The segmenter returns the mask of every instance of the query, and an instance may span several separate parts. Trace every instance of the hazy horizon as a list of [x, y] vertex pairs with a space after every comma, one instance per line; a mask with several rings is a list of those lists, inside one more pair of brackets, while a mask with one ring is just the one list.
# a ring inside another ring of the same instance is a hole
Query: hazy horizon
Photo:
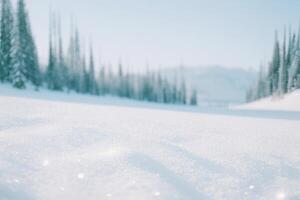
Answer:
[[142, 0], [112, 1], [97, 0], [83, 1], [59, 0], [26, 0], [27, 6], [41, 61], [45, 63], [48, 51], [48, 40], [49, 14], [50, 10], [60, 14], [62, 19], [65, 49], [67, 44], [71, 18], [75, 19], [77, 23], [86, 48], [91, 40], [98, 58], [97, 62], [116, 64], [120, 58], [125, 66], [136, 68], [145, 67], [146, 63], [152, 68], [177, 66], [183, 64], [189, 66], [207, 66], [216, 65], [239, 68], [257, 68], [261, 62], [266, 62], [270, 57], [272, 52], [275, 28], [282, 34], [284, 25], [291, 26], [297, 31], [300, 17], [298, 10], [300, 3], [292, 0], [286, 1], [238, 1], [232, 0], [226, 1], [211, 1], [197, 0], [182, 1], [178, 0], [168, 1], [152, 1]]

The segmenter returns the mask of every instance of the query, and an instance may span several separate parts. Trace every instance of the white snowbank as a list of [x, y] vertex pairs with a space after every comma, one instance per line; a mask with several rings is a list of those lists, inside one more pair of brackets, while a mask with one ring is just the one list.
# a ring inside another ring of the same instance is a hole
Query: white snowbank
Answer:
[[122, 200], [169, 200], [248, 199], [300, 199], [300, 135], [297, 131], [300, 127], [299, 119], [272, 119], [272, 111], [263, 117], [242, 117], [242, 110], [233, 115], [210, 114], [151, 109], [151, 105], [138, 108], [130, 106], [130, 101], [116, 100], [124, 106], [101, 104], [105, 99], [72, 94], [67, 94], [44, 91], [40, 93], [15, 90], [8, 87], [0, 88], [0, 199], [27, 200], [80, 200], [84, 199], [95, 200], [103, 199]]
[[240, 106], [235, 107], [233, 108], [242, 109], [261, 110], [271, 110], [290, 111], [300, 111], [300, 90], [298, 90], [291, 93], [287, 94], [283, 97], [270, 97], [263, 99], [247, 104]]

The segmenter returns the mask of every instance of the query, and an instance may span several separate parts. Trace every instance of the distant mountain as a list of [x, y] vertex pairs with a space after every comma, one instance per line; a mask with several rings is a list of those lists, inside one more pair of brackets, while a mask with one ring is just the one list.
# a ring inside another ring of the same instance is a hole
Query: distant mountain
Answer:
[[174, 78], [177, 72], [177, 76], [183, 75], [186, 79], [187, 83], [197, 89], [199, 93], [199, 100], [203, 102], [218, 103], [223, 103], [227, 104], [232, 103], [241, 103], [245, 102], [246, 90], [252, 85], [256, 78], [257, 74], [255, 71], [242, 69], [221, 67], [222, 66], [213, 66], [209, 67], [195, 67], [191, 68], [187, 67], [179, 69], [180, 68], [171, 68], [164, 71], [165, 74], [170, 78]]

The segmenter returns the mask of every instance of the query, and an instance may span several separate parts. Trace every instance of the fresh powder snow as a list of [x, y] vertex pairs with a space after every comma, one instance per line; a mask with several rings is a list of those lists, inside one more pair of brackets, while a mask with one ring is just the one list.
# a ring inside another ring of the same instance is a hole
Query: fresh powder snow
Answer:
[[101, 98], [51, 92], [18, 91], [2, 85], [0, 89], [0, 199], [27, 200], [39, 199], [46, 200], [68, 199], [77, 200], [87, 199], [91, 200], [108, 199], [148, 200], [159, 199], [177, 200], [235, 199], [256, 200], [265, 199], [300, 199], [300, 116], [287, 112], [283, 115], [270, 111], [267, 115], [259, 112], [252, 114], [246, 111], [233, 112], [227, 111], [202, 112], [198, 107], [185, 110], [180, 108], [163, 106], [158, 109], [151, 104], [144, 103], [139, 106], [132, 106], [132, 101], [109, 98]]
[[295, 111], [300, 112], [300, 89], [295, 91], [287, 94], [283, 96], [273, 96], [269, 97], [240, 106], [235, 107], [239, 109], [258, 110], [272, 110], [291, 111]]

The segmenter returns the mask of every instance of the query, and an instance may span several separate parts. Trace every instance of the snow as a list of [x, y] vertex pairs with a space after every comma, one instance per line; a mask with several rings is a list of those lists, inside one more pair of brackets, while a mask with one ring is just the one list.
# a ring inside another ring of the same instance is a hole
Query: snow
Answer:
[[7, 86], [0, 86], [0, 199], [29, 200], [36, 199], [51, 200], [64, 199], [81, 200], [116, 199], [144, 200], [161, 199], [171, 200], [230, 199], [300, 199], [300, 135], [296, 130], [300, 129], [300, 117], [293, 112], [270, 111], [266, 112], [236, 111], [208, 111], [197, 108], [187, 108], [163, 106], [111, 98], [102, 98], [42, 91], [38, 92], [14, 90]]
[[260, 100], [247, 104], [240, 106], [235, 107], [239, 109], [258, 110], [272, 110], [291, 111], [295, 111], [299, 112], [300, 110], [300, 90], [297, 90], [293, 92], [285, 95], [286, 96], [280, 97], [275, 97], [277, 96], [270, 97]]

